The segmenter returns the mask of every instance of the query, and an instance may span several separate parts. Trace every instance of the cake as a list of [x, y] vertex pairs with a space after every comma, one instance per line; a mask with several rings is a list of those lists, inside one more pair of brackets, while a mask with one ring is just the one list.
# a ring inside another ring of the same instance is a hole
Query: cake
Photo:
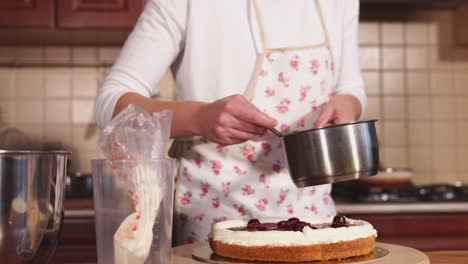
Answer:
[[365, 221], [350, 219], [343, 216], [335, 216], [336, 217], [302, 219], [294, 218], [285, 219], [273, 218], [242, 220], [228, 220], [213, 224], [209, 239], [210, 246], [214, 253], [220, 256], [236, 259], [256, 261], [298, 262], [340, 259], [366, 255], [373, 251], [377, 233], [371, 224]]

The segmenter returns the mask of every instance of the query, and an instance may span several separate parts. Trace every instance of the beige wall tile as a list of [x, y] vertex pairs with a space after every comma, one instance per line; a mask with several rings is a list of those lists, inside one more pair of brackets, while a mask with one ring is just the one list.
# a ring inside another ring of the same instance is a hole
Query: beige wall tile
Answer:
[[456, 150], [454, 146], [437, 146], [433, 148], [433, 154], [434, 172], [455, 172], [456, 170]]
[[430, 97], [426, 96], [409, 96], [408, 99], [408, 116], [409, 120], [430, 120], [431, 118], [431, 104]]
[[45, 93], [48, 98], [55, 98], [59, 97], [63, 98], [67, 98], [71, 96], [71, 69], [64, 67], [59, 68], [51, 68], [45, 69]]
[[385, 44], [402, 44], [404, 43], [403, 30], [403, 23], [382, 23], [381, 27], [382, 33], [382, 43]]
[[16, 60], [17, 50], [16, 48], [12, 47], [0, 47], [0, 63], [12, 63]]
[[458, 95], [468, 95], [468, 70], [458, 70], [454, 72], [454, 85], [455, 93]]
[[462, 175], [465, 175], [464, 179], [465, 181], [468, 180], [468, 178], [466, 177], [468, 174], [468, 147], [466, 146], [460, 146], [456, 148], [457, 160], [457, 168], [458, 172]]
[[45, 61], [48, 63], [70, 63], [71, 61], [71, 49], [68, 47], [46, 47], [45, 50]]
[[98, 79], [99, 77], [97, 68], [73, 68], [72, 71], [72, 93], [74, 97], [90, 97], [94, 98], [96, 96], [98, 87]]
[[97, 48], [93, 47], [73, 47], [72, 50], [72, 62], [77, 63], [96, 63], [97, 61]]
[[16, 110], [16, 100], [6, 99], [0, 99], [0, 127], [2, 124], [6, 124], [10, 126], [15, 124], [16, 122], [17, 111]]
[[383, 75], [383, 95], [403, 95], [405, 91], [405, 85], [403, 72], [384, 72]]
[[456, 98], [456, 119], [466, 121], [468, 121], [468, 97], [460, 97]]
[[104, 63], [112, 63], [116, 60], [120, 53], [120, 49], [121, 50], [119, 47], [99, 47], [98, 50], [98, 58], [99, 62]]
[[0, 68], [0, 97], [14, 97], [16, 96], [15, 77], [15, 69], [13, 68]]
[[450, 120], [454, 120], [456, 115], [455, 99], [451, 97], [433, 97], [432, 100], [432, 108], [433, 120], [441, 121]]
[[381, 107], [380, 98], [378, 97], [368, 97], [368, 103], [364, 114], [362, 118], [365, 119], [381, 119]]
[[363, 72], [362, 75], [364, 82], [367, 95], [379, 95], [380, 93], [380, 73], [375, 71], [366, 71], [368, 72]]
[[404, 168], [408, 167], [408, 163], [407, 152], [405, 148], [403, 147], [384, 147], [383, 150], [383, 154], [384, 158], [383, 160], [383, 164], [385, 167]]
[[42, 124], [17, 124], [16, 127], [18, 129], [22, 132], [26, 134], [31, 143], [37, 143], [42, 141], [43, 139], [43, 128]]
[[431, 173], [429, 172], [415, 171], [413, 173], [412, 180], [413, 184], [418, 185], [426, 185], [434, 183], [434, 175]]
[[[456, 135], [457, 133], [456, 140], [457, 144], [462, 145], [468, 145], [468, 122], [457, 122], [456, 125]], [[467, 158], [468, 160], [468, 155]]]
[[432, 142], [431, 123], [427, 121], [428, 122], [420, 121], [412, 121], [408, 123], [408, 129], [409, 139], [408, 144], [411, 145], [430, 145]]
[[436, 70], [453, 70], [454, 68], [455, 63], [453, 61], [446, 59], [442, 59], [440, 55], [440, 47], [431, 47], [429, 50], [430, 58], [429, 60], [430, 68]]
[[451, 71], [438, 71], [436, 72], [432, 72], [430, 77], [431, 81], [431, 93], [434, 95], [453, 95], [454, 93], [454, 81], [453, 72]]
[[379, 44], [380, 40], [379, 33], [379, 24], [376, 22], [361, 22], [359, 25], [359, 33], [360, 41], [359, 39], [360, 44]]
[[90, 99], [86, 99], [78, 100], [78, 99], [72, 101], [72, 122], [75, 124], [83, 124], [94, 123], [94, 100]]
[[384, 119], [387, 120], [397, 120], [401, 121], [406, 119], [406, 113], [405, 100], [403, 96], [392, 96], [394, 97], [386, 96], [388, 97], [383, 97], [384, 110], [383, 115]]
[[432, 167], [432, 150], [430, 146], [410, 146], [409, 149], [409, 167], [415, 170], [416, 171], [426, 172], [430, 172], [433, 170]]
[[17, 61], [20, 63], [42, 63], [44, 60], [44, 49], [41, 47], [19, 47], [21, 48], [17, 48]]
[[423, 23], [410, 23], [412, 22], [404, 24], [406, 25], [405, 36], [405, 40], [407, 44], [427, 44], [429, 40], [428, 25], [429, 24]]
[[385, 146], [396, 146], [394, 145], [402, 146], [406, 145], [407, 141], [406, 130], [407, 132], [406, 127], [404, 122], [392, 122], [386, 121], [383, 123], [384, 135], [384, 142]]
[[445, 184], [450, 183], [448, 184], [453, 184], [457, 183], [461, 181], [461, 177], [457, 173], [449, 171], [446, 172], [442, 171], [443, 172], [438, 172], [434, 173], [434, 179], [433, 184]]
[[409, 95], [429, 95], [430, 89], [429, 78], [429, 74], [426, 72], [407, 72], [406, 75], [406, 80], [407, 82], [406, 89]]
[[18, 68], [16, 76], [17, 92], [17, 96], [22, 97], [42, 97], [44, 93], [44, 81], [43, 70], [39, 68]]
[[378, 47], [361, 47], [360, 50], [360, 61], [362, 69], [379, 69], [380, 67], [380, 52]]
[[[49, 124], [45, 126], [44, 127], [44, 140], [48, 141], [49, 142], [59, 142], [64, 144], [67, 146], [71, 146], [72, 144], [72, 129], [71, 124]], [[74, 155], [75, 153], [71, 154]]]
[[424, 69], [428, 68], [428, 49], [424, 47], [407, 47], [406, 50], [406, 67], [409, 69]]
[[28, 99], [24, 98], [26, 99], [21, 99], [17, 101], [17, 122], [20, 124], [40, 124], [44, 122], [44, 114], [43, 116], [44, 108], [44, 102], [40, 99]]
[[383, 47], [382, 50], [382, 68], [385, 69], [403, 69], [404, 67], [404, 51], [402, 47]]
[[72, 170], [76, 172], [87, 173], [91, 173], [91, 160], [93, 159], [97, 159], [102, 157], [99, 151], [93, 151], [77, 149], [73, 149], [73, 153], [71, 160]]
[[49, 100], [45, 101], [45, 122], [49, 124], [71, 124], [71, 100]]
[[80, 149], [86, 150], [90, 150], [94, 151], [98, 149], [97, 142], [99, 138], [100, 132], [100, 131], [95, 125], [89, 124], [82, 124], [76, 125], [77, 124], [73, 125], [73, 146]]
[[455, 145], [456, 133], [456, 127], [454, 122], [433, 122], [432, 124], [433, 144], [438, 145]]
[[428, 28], [429, 34], [429, 39], [428, 44], [433, 45], [438, 45], [439, 41], [439, 27], [437, 23], [435, 22], [431, 23], [430, 22]]

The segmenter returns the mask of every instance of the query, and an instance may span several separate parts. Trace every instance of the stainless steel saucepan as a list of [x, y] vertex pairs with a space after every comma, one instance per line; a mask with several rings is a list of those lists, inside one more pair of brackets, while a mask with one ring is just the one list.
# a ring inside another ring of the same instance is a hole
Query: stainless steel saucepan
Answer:
[[370, 120], [330, 126], [284, 135], [273, 129], [270, 130], [282, 138], [291, 178], [297, 187], [303, 187], [350, 180], [372, 176], [377, 174], [379, 166], [379, 155], [378, 144], [375, 127], [376, 120]]

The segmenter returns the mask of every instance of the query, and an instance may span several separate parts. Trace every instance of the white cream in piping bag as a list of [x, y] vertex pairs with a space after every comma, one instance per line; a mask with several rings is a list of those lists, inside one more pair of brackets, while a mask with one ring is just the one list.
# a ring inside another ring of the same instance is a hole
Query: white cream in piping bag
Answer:
[[135, 212], [129, 215], [122, 223], [114, 235], [114, 264], [143, 264], [148, 257], [153, 239], [153, 227], [160, 204], [162, 198], [160, 186], [158, 185], [148, 166], [138, 165], [131, 171], [133, 172], [128, 181], [130, 185], [129, 192], [134, 204]]
[[[224, 243], [245, 246], [263, 246], [267, 245], [278, 246], [305, 245], [311, 245], [325, 243], [333, 243], [351, 240], [373, 236], [377, 236], [377, 232], [370, 223], [360, 220], [356, 220], [347, 218], [347, 223], [351, 225], [349, 227], [335, 228], [312, 229], [308, 226], [304, 227], [303, 231], [247, 231], [231, 230], [228, 228], [241, 227], [247, 225], [248, 220], [230, 220], [217, 223], [212, 226], [212, 230], [210, 236], [212, 239], [220, 241]], [[326, 218], [309, 218], [299, 219], [313, 225], [315, 224], [332, 223], [333, 216]], [[283, 220], [288, 220], [281, 218], [268, 218], [266, 219], [259, 219], [261, 223], [276, 223]]]

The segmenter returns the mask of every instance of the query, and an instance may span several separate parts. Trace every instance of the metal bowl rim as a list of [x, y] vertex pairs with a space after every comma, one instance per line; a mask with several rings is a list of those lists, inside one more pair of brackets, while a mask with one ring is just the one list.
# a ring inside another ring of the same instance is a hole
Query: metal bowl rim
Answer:
[[53, 155], [57, 154], [64, 155], [71, 155], [72, 153], [71, 151], [59, 150], [13, 150], [1, 150], [0, 148], [0, 155], [40, 155], [49, 154]]
[[365, 123], [374, 123], [379, 121], [376, 119], [372, 119], [370, 120], [365, 120], [352, 122], [348, 123], [332, 125], [324, 127], [318, 128], [314, 128], [302, 131], [296, 132], [293, 133], [288, 135], [284, 135], [284, 137], [297, 135], [302, 134], [309, 132], [317, 131], [322, 130], [326, 130], [341, 127], [348, 126]]

